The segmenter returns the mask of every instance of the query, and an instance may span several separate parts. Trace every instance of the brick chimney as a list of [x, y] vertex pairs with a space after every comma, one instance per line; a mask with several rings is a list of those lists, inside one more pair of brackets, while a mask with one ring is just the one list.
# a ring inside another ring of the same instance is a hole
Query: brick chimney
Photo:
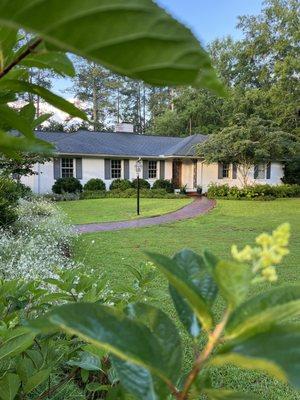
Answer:
[[130, 123], [124, 122], [116, 124], [115, 128], [115, 132], [119, 133], [121, 132], [126, 133], [133, 133], [134, 131], [134, 125]]

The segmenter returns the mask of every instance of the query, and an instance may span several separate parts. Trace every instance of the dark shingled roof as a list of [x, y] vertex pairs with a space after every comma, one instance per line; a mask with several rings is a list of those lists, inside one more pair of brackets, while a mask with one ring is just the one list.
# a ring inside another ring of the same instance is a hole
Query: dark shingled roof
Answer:
[[102, 132], [80, 131], [74, 133], [52, 132], [37, 131], [35, 135], [39, 138], [50, 142], [54, 144], [57, 153], [62, 154], [98, 155], [143, 157], [172, 156], [195, 156], [195, 145], [206, 140], [207, 136], [199, 134], [182, 138], [181, 137], [154, 136], [129, 133], [114, 133]]

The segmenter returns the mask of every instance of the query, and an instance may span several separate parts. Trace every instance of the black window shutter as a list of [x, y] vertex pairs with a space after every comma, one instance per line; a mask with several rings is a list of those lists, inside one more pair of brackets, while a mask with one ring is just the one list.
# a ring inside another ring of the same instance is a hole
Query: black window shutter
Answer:
[[55, 158], [53, 161], [53, 167], [54, 179], [59, 179], [61, 176], [61, 159], [59, 158]]
[[232, 165], [232, 179], [237, 179], [237, 165], [238, 164], [234, 163]]
[[257, 179], [258, 177], [258, 170], [259, 166], [257, 164], [255, 165], [254, 166], [254, 179]]
[[266, 178], [266, 179], [270, 179], [271, 177], [271, 162], [270, 162], [268, 163], [267, 163]]
[[149, 177], [149, 162], [147, 160], [143, 160], [143, 179], [148, 179]]
[[82, 179], [82, 158], [76, 158], [76, 178], [78, 179]]
[[162, 160], [160, 162], [160, 179], [165, 179], [165, 162], [166, 161]]
[[218, 179], [223, 179], [223, 165], [222, 163], [218, 163]]
[[129, 172], [129, 161], [130, 160], [126, 159], [124, 161], [124, 179], [130, 179]]
[[107, 180], [111, 179], [111, 160], [107, 159], [105, 159], [105, 180]]

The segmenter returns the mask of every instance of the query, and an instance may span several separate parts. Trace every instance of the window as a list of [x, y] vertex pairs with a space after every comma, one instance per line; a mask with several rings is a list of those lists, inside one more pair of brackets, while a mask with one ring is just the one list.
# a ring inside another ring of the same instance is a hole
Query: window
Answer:
[[112, 179], [116, 179], [121, 178], [121, 160], [111, 160], [111, 177]]
[[223, 163], [222, 166], [222, 177], [225, 178], [229, 178], [229, 164], [225, 163]]
[[61, 161], [61, 177], [64, 178], [69, 177], [73, 177], [74, 175], [74, 162], [73, 158], [62, 158]]
[[259, 164], [255, 166], [255, 179], [265, 179], [266, 177], [266, 165], [264, 164]]
[[150, 180], [151, 179], [158, 177], [157, 176], [157, 162], [155, 161], [149, 161], [148, 170], [149, 175], [148, 175]]

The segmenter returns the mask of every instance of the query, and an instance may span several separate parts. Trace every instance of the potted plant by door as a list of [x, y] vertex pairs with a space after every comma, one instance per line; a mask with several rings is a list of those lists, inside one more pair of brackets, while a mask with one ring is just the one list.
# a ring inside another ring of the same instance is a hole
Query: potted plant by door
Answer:
[[197, 188], [197, 193], [198, 195], [202, 195], [202, 186], [198, 185]]

